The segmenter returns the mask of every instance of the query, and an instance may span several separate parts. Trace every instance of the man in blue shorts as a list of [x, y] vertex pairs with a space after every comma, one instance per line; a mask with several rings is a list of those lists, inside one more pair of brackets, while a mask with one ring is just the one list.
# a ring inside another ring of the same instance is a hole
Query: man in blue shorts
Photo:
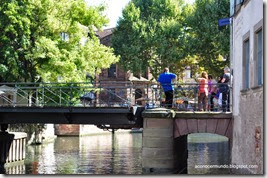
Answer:
[[165, 103], [167, 107], [167, 108], [171, 108], [172, 107], [173, 99], [173, 95], [174, 87], [172, 81], [175, 80], [176, 82], [176, 76], [177, 78], [176, 74], [170, 73], [168, 68], [166, 68], [168, 67], [164, 68], [164, 72], [159, 76], [158, 81], [162, 86], [166, 97], [165, 102]]

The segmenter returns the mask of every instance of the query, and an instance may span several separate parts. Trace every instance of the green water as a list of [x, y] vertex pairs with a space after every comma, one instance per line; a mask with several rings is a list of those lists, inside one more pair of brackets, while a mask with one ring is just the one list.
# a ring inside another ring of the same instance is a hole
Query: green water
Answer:
[[[59, 137], [54, 140], [54, 142], [42, 145], [32, 146], [28, 146], [26, 156], [25, 167], [20, 174], [86, 174], [109, 175], [118, 174], [123, 175], [127, 174], [132, 175], [137, 175], [142, 174], [142, 133], [118, 133], [116, 132], [114, 136], [110, 133], [104, 135], [100, 135], [81, 137]], [[226, 138], [217, 135], [209, 134], [192, 134], [188, 136], [188, 174], [228, 174], [227, 169], [196, 169], [194, 165], [201, 164], [216, 164], [221, 165], [229, 163], [229, 153], [228, 142]]]
[[229, 170], [225, 168], [194, 168], [198, 165], [219, 165], [217, 166], [223, 165], [227, 165], [230, 163], [229, 156], [230, 154], [228, 140], [227, 138], [219, 135], [204, 133], [200, 133], [196, 134], [190, 134], [188, 137], [188, 174], [229, 174]]

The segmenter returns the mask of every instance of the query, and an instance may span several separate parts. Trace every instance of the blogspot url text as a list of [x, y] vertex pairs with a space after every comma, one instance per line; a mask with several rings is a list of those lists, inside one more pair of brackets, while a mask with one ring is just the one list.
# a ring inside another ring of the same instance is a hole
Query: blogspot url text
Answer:
[[208, 169], [219, 168], [230, 169], [228, 168], [233, 169], [254, 169], [258, 168], [258, 165], [235, 165], [229, 164], [231, 165], [195, 165], [195, 168], [198, 169]]

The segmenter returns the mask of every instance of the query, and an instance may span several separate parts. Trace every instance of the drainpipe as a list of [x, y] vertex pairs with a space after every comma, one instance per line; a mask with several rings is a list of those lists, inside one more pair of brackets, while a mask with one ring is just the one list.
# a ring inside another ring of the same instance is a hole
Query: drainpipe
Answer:
[[[234, 51], [233, 46], [233, 17], [231, 17], [230, 20], [230, 74], [233, 75], [233, 55]], [[231, 83], [230, 90], [230, 106], [232, 106], [232, 114], [233, 112], [233, 102], [234, 104], [233, 99], [233, 84], [232, 77], [230, 77], [230, 85]]]

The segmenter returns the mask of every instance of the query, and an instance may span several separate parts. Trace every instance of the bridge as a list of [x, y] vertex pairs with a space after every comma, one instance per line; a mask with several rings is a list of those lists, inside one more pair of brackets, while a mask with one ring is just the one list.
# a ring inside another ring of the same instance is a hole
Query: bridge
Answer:
[[[136, 125], [137, 118], [136, 115], [140, 115], [140, 108], [155, 108], [164, 107], [164, 95], [161, 87], [158, 83], [152, 82], [141, 83], [131, 82], [106, 82], [60, 83], [0, 83], [0, 124], [31, 123], [43, 123], [66, 124], [109, 124], [125, 126]], [[198, 110], [198, 95], [197, 97], [198, 84], [194, 83], [187, 83], [183, 84], [175, 84], [174, 100], [173, 109], [177, 111], [190, 111], [194, 112]], [[139, 108], [137, 114], [133, 108]], [[220, 107], [214, 105], [215, 110]]]
[[[174, 99], [172, 109], [164, 109], [164, 95], [160, 85], [151, 82], [147, 83], [121, 82], [114, 83], [108, 82], [100, 82], [98, 83], [10, 83], [0, 84], [0, 122], [2, 135], [6, 133], [8, 124], [27, 123], [80, 124], [91, 124], [96, 125], [100, 128], [122, 129], [143, 128], [143, 171], [146, 173], [171, 172], [175, 169], [180, 173], [186, 173], [187, 157], [187, 135], [191, 133], [198, 133], [202, 132], [219, 134], [228, 137], [231, 146], [232, 134], [232, 112], [225, 113], [220, 111], [220, 106], [214, 104], [214, 111], [198, 112], [198, 98], [197, 96], [198, 84], [175, 84]], [[1, 148], [3, 153], [7, 152], [6, 148], [11, 145], [10, 138], [9, 142], [4, 141], [6, 146]], [[8, 155], [1, 155], [1, 163], [7, 159]]]
[[194, 133], [210, 133], [224, 136], [228, 138], [229, 148], [230, 150], [232, 148], [233, 122], [232, 113], [198, 112], [192, 112], [176, 111], [160, 108], [156, 109], [146, 110], [143, 113], [144, 120], [143, 129], [142, 167], [144, 173], [151, 174], [158, 174], [162, 173], [166, 174], [171, 173], [187, 174], [187, 161], [188, 157], [187, 142], [187, 135]]

